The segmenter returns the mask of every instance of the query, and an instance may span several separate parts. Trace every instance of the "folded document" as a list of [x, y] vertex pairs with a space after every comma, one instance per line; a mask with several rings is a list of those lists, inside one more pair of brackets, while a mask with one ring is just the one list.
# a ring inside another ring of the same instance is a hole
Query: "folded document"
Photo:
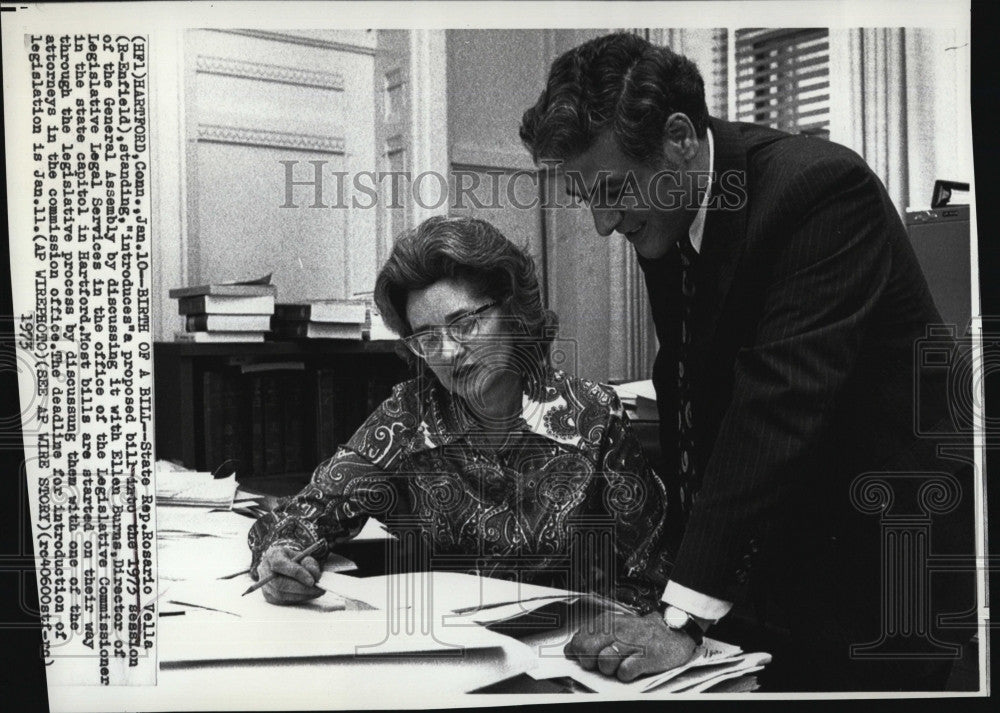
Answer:
[[562, 631], [529, 635], [521, 640], [536, 650], [538, 666], [527, 672], [531, 677], [540, 680], [567, 676], [597, 693], [629, 692], [639, 694], [655, 691], [659, 693], [691, 693], [703, 691], [725, 680], [758, 672], [772, 659], [769, 653], [746, 653], [738, 646], [706, 638], [688, 663], [661, 673], [639, 678], [631, 682], [624, 682], [596, 671], [587, 671], [576, 662], [562, 657], [561, 652], [572, 632]]

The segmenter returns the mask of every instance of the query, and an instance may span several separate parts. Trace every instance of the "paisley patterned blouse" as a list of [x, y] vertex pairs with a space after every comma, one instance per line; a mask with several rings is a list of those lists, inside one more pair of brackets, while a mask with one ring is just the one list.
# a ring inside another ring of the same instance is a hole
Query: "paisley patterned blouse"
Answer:
[[649, 466], [613, 389], [551, 370], [538, 390], [523, 396], [521, 418], [515, 429], [498, 436], [463, 428], [451, 395], [434, 380], [412, 380], [399, 385], [338, 452], [317, 467], [308, 486], [256, 522], [249, 534], [254, 578], [263, 552], [274, 543], [304, 548], [321, 539], [320, 562], [331, 548], [356, 534], [369, 516], [378, 518], [398, 537], [410, 569], [447, 569], [595, 592], [615, 598], [645, 613], [655, 608], [666, 585], [673, 559], [667, 547], [666, 496], [664, 487]]

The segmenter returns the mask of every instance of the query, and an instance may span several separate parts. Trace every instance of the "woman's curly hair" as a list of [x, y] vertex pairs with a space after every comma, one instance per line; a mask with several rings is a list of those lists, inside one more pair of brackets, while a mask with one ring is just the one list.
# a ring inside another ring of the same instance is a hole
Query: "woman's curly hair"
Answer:
[[661, 157], [666, 119], [674, 112], [687, 114], [700, 138], [705, 136], [708, 118], [703, 79], [694, 63], [666, 47], [657, 46], [632, 33], [615, 33], [596, 38], [566, 52], [553, 62], [546, 86], [535, 105], [524, 112], [519, 135], [537, 163], [542, 159], [569, 160], [587, 150], [601, 133], [611, 128], [622, 152], [631, 159], [648, 163]]
[[515, 344], [534, 365], [546, 366], [558, 323], [555, 314], [543, 306], [534, 262], [530, 255], [509, 240], [488, 221], [467, 217], [436, 217], [427, 219], [398, 238], [388, 259], [381, 269], [376, 280], [374, 298], [377, 307], [387, 326], [402, 337], [412, 334], [412, 326], [407, 319], [406, 306], [409, 293], [429, 286], [442, 279], [456, 278], [468, 281], [480, 295], [503, 304], [506, 314], [522, 328]]

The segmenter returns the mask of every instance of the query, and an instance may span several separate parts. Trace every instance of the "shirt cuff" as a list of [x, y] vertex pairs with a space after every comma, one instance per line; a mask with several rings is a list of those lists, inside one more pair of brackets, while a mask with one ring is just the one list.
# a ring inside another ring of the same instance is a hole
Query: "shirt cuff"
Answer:
[[662, 600], [668, 604], [676, 607], [696, 617], [716, 621], [725, 616], [733, 606], [732, 602], [714, 598], [698, 592], [673, 581], [668, 581]]

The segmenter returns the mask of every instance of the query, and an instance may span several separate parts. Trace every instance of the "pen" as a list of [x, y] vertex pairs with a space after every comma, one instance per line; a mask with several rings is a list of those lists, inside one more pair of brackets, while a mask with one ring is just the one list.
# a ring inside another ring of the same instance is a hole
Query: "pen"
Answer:
[[[323, 544], [323, 540], [319, 540], [308, 548], [302, 551], [293, 557], [292, 561], [297, 564], [301, 562], [306, 557], [311, 555], [320, 549]], [[261, 588], [276, 578], [280, 574], [276, 573], [272, 574], [249, 587], [242, 595], [242, 597]]]

